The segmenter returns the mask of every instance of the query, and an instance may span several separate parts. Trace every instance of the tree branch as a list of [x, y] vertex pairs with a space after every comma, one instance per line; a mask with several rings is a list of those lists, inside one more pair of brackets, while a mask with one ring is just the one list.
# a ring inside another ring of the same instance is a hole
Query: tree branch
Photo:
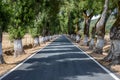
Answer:
[[85, 18], [88, 17], [85, 9], [83, 12], [83, 15]]

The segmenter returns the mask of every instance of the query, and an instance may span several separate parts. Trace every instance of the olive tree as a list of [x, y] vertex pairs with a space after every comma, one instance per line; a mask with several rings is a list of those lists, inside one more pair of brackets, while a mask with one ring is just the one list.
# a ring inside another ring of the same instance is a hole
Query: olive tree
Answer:
[[26, 28], [28, 24], [29, 26], [29, 24], [33, 18], [34, 16], [34, 11], [35, 1], [33, 0], [14, 0], [16, 1], [12, 1], [12, 7], [11, 5], [12, 12], [11, 25], [9, 27], [8, 32], [10, 36], [10, 40], [11, 38], [14, 42], [14, 56], [17, 57], [17, 56], [25, 53], [23, 49], [22, 40], [22, 39], [24, 36], [26, 32]]
[[2, 32], [6, 31], [10, 21], [11, 14], [9, 13], [11, 13], [11, 9], [9, 7], [9, 1], [0, 0], [0, 65], [1, 63], [5, 63], [5, 62], [3, 58], [3, 57], [2, 53], [3, 55], [2, 48]]
[[118, 15], [116, 20], [114, 24], [112, 26], [110, 30], [110, 35], [111, 45], [108, 56], [105, 57], [105, 61], [112, 61], [112, 64], [120, 64], [120, 0], [113, 1], [114, 4], [117, 4], [118, 11]]
[[107, 21], [108, 17], [108, 13], [107, 15], [108, 10], [108, 6], [109, 0], [105, 0], [104, 8], [100, 18], [96, 25], [96, 28], [97, 40], [95, 52], [97, 53], [101, 53], [104, 45], [104, 41], [105, 31], [105, 25]]

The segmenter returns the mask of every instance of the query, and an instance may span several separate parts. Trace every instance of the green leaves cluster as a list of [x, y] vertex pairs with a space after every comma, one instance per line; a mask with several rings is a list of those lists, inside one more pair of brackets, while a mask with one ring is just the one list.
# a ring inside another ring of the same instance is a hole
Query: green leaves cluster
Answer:
[[25, 25], [30, 23], [30, 22], [34, 17], [34, 9], [35, 1], [33, 0], [17, 0], [13, 2], [11, 8], [12, 8], [12, 12], [11, 23], [16, 25], [15, 26], [16, 28], [19, 24], [19, 27], [21, 25]]
[[28, 26], [29, 26], [33, 19], [34, 19], [35, 9], [34, 4], [35, 6], [35, 0], [14, 0], [16, 1], [10, 0], [9, 5], [11, 12], [10, 25], [8, 31], [8, 32], [10, 35], [10, 39], [20, 39], [24, 36]]
[[25, 27], [21, 27], [15, 28], [11, 26], [8, 30], [9, 35], [11, 40], [16, 39], [22, 39], [24, 36], [26, 32], [27, 31], [23, 28]]
[[[88, 15], [89, 14], [93, 11], [93, 15], [101, 14], [101, 12], [104, 6], [104, 0], [0, 0], [0, 27], [1, 25], [3, 30], [8, 30], [9, 35], [10, 33], [11, 39], [18, 39], [23, 37], [26, 32], [30, 32], [33, 38], [34, 37], [41, 35], [45, 30], [45, 35], [58, 33], [68, 33], [68, 32], [70, 28], [71, 32], [74, 32], [75, 27], [73, 26], [77, 24], [76, 23], [80, 22], [80, 20], [83, 20], [83, 11], [86, 11]], [[110, 0], [109, 7], [111, 9], [112, 9], [116, 8], [118, 0]]]
[[38, 37], [40, 36], [42, 31], [41, 32], [43, 24], [43, 22], [42, 24], [44, 17], [44, 15], [40, 13], [36, 16], [36, 19], [34, 20], [33, 21], [30, 26], [31, 27], [28, 27], [29, 32], [33, 38]]
[[[0, 31], [6, 31], [7, 27], [10, 22], [11, 13], [10, 15], [11, 12], [10, 11], [9, 5], [6, 1], [0, 0], [0, 26], [2, 30]], [[9, 1], [10, 0], [8, 0], [8, 1]]]

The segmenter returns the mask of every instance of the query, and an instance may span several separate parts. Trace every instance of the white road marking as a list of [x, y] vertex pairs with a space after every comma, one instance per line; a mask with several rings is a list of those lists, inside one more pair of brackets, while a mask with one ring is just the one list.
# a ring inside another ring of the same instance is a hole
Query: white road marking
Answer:
[[[1, 75], [0, 80], [1, 80], [12, 72], [16, 69], [22, 65], [28, 60], [40, 51], [42, 50], [47, 46], [51, 44], [52, 43], [49, 44], [37, 51], [26, 59], [19, 64], [15, 67], [2, 76]], [[60, 36], [56, 38], [53, 40], [53, 41], [60, 37]]]
[[[75, 44], [69, 39], [65, 36], [71, 43], [84, 53], [97, 64], [104, 70], [111, 76], [116, 80], [120, 80], [117, 76], [103, 66], [99, 63], [93, 58], [87, 54], [87, 53], [82, 50]], [[2, 76], [1, 75], [0, 80], [7, 76], [8, 75], [12, 72], [23, 64], [32, 57], [38, 52], [45, 48], [47, 45], [46, 46], [39, 50], [35, 53], [33, 54], [25, 60], [12, 69], [8, 72]], [[48, 43], [48, 45], [49, 45], [49, 44]]]
[[90, 56], [84, 51], [79, 48], [78, 45], [73, 43], [70, 39], [65, 36], [71, 43], [84, 53], [97, 64], [104, 70], [112, 77], [116, 80], [120, 80], [116, 75], [109, 70], [103, 66], [93, 58]]
[[67, 58], [65, 59], [55, 60], [59, 62], [70, 61], [74, 61], [79, 60], [79, 61], [83, 60], [81, 61], [86, 60], [93, 60], [90, 58]]

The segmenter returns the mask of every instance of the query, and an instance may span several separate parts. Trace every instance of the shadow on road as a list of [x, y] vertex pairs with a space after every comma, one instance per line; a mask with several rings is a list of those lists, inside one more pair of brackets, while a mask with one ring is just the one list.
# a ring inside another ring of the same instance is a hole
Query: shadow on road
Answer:
[[[61, 37], [58, 39], [38, 53], [30, 59], [24, 63], [25, 64], [21, 66], [5, 78], [2, 80], [85, 80], [109, 80], [105, 78], [108, 74], [94, 62], [83, 53], [71, 43], [66, 39], [62, 37]], [[101, 76], [102, 74], [102, 78]], [[112, 78], [111, 80], [113, 80]]]

